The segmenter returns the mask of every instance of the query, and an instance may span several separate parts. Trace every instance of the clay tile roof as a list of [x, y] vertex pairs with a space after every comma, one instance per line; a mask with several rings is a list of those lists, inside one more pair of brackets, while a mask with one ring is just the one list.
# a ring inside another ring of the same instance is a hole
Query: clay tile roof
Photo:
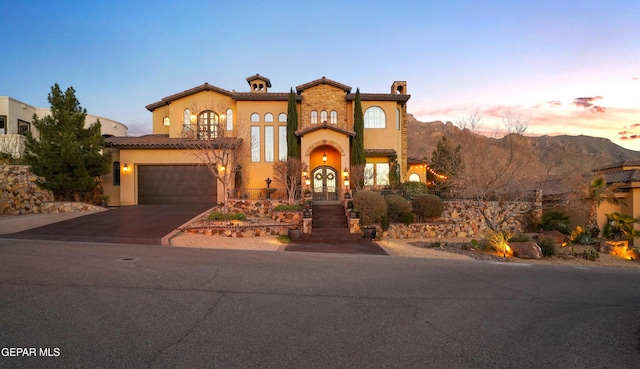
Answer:
[[299, 93], [306, 89], [323, 84], [327, 84], [341, 89], [345, 91], [346, 93], [350, 93], [351, 87], [332, 80], [327, 78], [323, 76], [322, 78], [303, 84], [296, 87], [296, 91]]
[[258, 74], [254, 75], [247, 78], [246, 79], [249, 85], [251, 85], [251, 82], [257, 79], [258, 79], [262, 80], [266, 82], [268, 88], [271, 88], [271, 83], [269, 79], [263, 76], [261, 76]]
[[315, 124], [308, 128], [301, 130], [295, 132], [296, 136], [303, 136], [306, 134], [322, 129], [328, 129], [347, 135], [352, 137], [355, 136], [355, 132], [343, 129], [332, 124], [325, 123], [321, 124]]
[[370, 157], [381, 156], [392, 156], [396, 155], [396, 151], [393, 149], [365, 149], [365, 155]]
[[640, 181], [640, 169], [635, 169], [631, 170], [623, 170], [605, 173], [606, 177], [607, 184], [616, 183], [627, 183]]
[[622, 161], [610, 164], [594, 170], [595, 171], [601, 171], [609, 169], [617, 168], [621, 168], [629, 166], [640, 166], [640, 160], [625, 160], [627, 161]]
[[407, 158], [407, 163], [410, 165], [415, 165], [419, 164], [423, 165], [424, 164], [428, 164], [428, 161], [427, 161], [423, 159], [411, 158]]
[[[166, 134], [152, 134], [136, 137], [110, 137], [105, 139], [105, 145], [108, 147], [114, 147], [128, 149], [185, 149], [185, 140], [181, 138], [171, 138]], [[230, 145], [236, 147], [243, 141], [239, 138], [226, 137], [228, 138], [223, 138], [212, 140], [213, 147], [227, 146]]]
[[[410, 99], [411, 95], [407, 94], [394, 94], [372, 93], [361, 93], [360, 96], [361, 101], [397, 101], [402, 103], [403, 105]], [[346, 96], [346, 101], [351, 101], [355, 100], [355, 93], [351, 93]]]
[[229, 96], [233, 96], [233, 93], [229, 91], [209, 84], [206, 81], [204, 84], [181, 92], [168, 96], [164, 98], [160, 101], [145, 106], [146, 110], [152, 111], [162, 106], [167, 105], [173, 101], [178, 99], [184, 97], [203, 91], [213, 91]]
[[[289, 93], [273, 93], [269, 92], [269, 93], [244, 92], [242, 93], [235, 93], [233, 97], [237, 100], [241, 101], [245, 100], [254, 101], [252, 100], [261, 101], [288, 101]], [[296, 100], [301, 100], [301, 96], [296, 96]]]

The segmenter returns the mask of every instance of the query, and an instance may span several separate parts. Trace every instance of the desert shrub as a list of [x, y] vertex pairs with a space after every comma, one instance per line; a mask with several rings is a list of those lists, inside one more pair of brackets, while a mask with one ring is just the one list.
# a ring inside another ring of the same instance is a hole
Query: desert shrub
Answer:
[[518, 234], [512, 236], [508, 241], [511, 242], [530, 242], [531, 240], [531, 238], [525, 234], [521, 233], [518, 233]]
[[208, 220], [217, 221], [222, 221], [239, 220], [244, 221], [247, 219], [246, 218], [245, 214], [241, 213], [237, 213], [233, 212], [227, 213], [218, 212], [214, 211], [209, 214], [208, 219]]
[[540, 248], [542, 252], [543, 256], [552, 256], [556, 254], [556, 249], [555, 242], [552, 240], [548, 238], [543, 238], [537, 243]]
[[408, 201], [401, 196], [397, 195], [388, 195], [384, 197], [387, 204], [388, 214], [391, 222], [397, 222], [401, 221], [401, 216], [402, 214], [410, 211], [410, 205]]
[[291, 243], [291, 239], [289, 235], [279, 235], [278, 238], [278, 242], [281, 244], [287, 244]]
[[545, 231], [551, 231], [556, 230], [568, 235], [570, 234], [570, 218], [565, 212], [557, 210], [550, 210], [543, 213], [539, 226], [541, 228]]
[[428, 188], [426, 184], [422, 182], [405, 182], [400, 184], [399, 189], [403, 191], [406, 199], [413, 200], [416, 195], [420, 194], [424, 194], [428, 193]]
[[361, 225], [365, 226], [374, 224], [380, 222], [383, 216], [387, 214], [387, 204], [382, 196], [376, 192], [365, 190], [356, 192], [353, 198], [354, 207], [360, 211], [360, 217]]
[[435, 195], [427, 194], [421, 194], [415, 196], [412, 203], [413, 207], [413, 211], [422, 221], [426, 218], [435, 217], [442, 215], [444, 208], [444, 203], [441, 198]]
[[590, 247], [585, 248], [581, 256], [585, 259], [594, 261], [599, 258], [599, 253], [593, 247], [589, 246]]
[[508, 241], [513, 235], [508, 231], [502, 231], [488, 230], [486, 240], [489, 246], [494, 250], [498, 252], [503, 254], [507, 252]]
[[592, 241], [592, 239], [588, 232], [586, 232], [582, 227], [578, 226], [577, 226], [575, 230], [571, 232], [570, 237], [571, 241], [575, 243], [585, 245], [589, 245]]
[[401, 214], [401, 218], [400, 220], [403, 224], [407, 226], [413, 223], [414, 221], [414, 214], [410, 212], [405, 212]]
[[298, 211], [302, 211], [304, 207], [300, 204], [280, 204], [273, 209], [273, 211], [278, 212], [285, 212], [289, 211], [291, 212]]

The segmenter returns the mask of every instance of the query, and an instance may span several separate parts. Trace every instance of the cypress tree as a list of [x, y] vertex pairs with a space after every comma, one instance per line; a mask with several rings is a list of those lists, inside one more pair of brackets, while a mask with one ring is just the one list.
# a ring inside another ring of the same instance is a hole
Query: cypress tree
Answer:
[[364, 166], [366, 163], [366, 159], [364, 149], [364, 139], [363, 135], [364, 131], [364, 121], [360, 97], [359, 89], [358, 88], [355, 95], [354, 112], [354, 128], [355, 136], [352, 141], [351, 164], [354, 165], [360, 165]]
[[39, 133], [38, 139], [32, 136], [31, 132], [27, 132], [27, 136], [24, 160], [31, 167], [31, 172], [44, 179], [37, 182], [41, 188], [51, 190], [57, 199], [67, 199], [68, 195], [73, 195], [73, 200], [78, 201], [80, 193], [86, 193], [94, 191], [98, 184], [96, 178], [110, 171], [111, 154], [103, 155], [104, 140], [101, 134], [101, 126], [99, 120], [88, 128], [84, 128], [87, 112], [81, 106], [75, 95], [75, 90], [70, 86], [64, 93], [56, 83], [51, 89], [48, 99], [51, 106], [51, 114], [40, 119], [34, 114], [32, 123]]
[[298, 139], [294, 132], [298, 129], [298, 117], [296, 103], [296, 97], [294, 92], [291, 87], [288, 102], [287, 129], [287, 157], [299, 158]]

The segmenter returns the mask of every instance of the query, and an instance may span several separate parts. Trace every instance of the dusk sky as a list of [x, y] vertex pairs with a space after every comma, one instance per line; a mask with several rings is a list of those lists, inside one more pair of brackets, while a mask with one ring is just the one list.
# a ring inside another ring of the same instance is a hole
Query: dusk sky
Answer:
[[421, 121], [455, 121], [476, 112], [483, 117], [484, 128], [491, 131], [507, 115], [529, 121], [528, 135], [580, 134], [605, 137], [626, 148], [640, 151], [640, 0], [581, 1], [545, 0], [533, 1], [343, 1], [130, 1], [5, 1], [0, 17], [3, 56], [0, 60], [0, 93], [37, 107], [48, 107], [47, 95], [55, 82], [65, 89], [72, 85], [80, 102], [91, 114], [107, 117], [128, 125], [130, 135], [151, 133], [151, 114], [143, 106], [206, 82], [228, 90], [249, 91], [246, 78], [257, 73], [270, 78], [273, 92], [287, 92], [293, 87], [325, 76], [363, 92], [388, 93], [394, 80], [408, 81], [408, 111]]

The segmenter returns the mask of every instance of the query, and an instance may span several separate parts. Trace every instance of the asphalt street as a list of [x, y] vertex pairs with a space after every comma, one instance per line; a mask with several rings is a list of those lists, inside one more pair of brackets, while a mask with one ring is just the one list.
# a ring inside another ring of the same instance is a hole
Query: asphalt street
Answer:
[[559, 267], [506, 263], [419, 259], [384, 256], [190, 249], [158, 246], [34, 240], [0, 239], [0, 368], [638, 368], [640, 364], [640, 270], [632, 269]]

